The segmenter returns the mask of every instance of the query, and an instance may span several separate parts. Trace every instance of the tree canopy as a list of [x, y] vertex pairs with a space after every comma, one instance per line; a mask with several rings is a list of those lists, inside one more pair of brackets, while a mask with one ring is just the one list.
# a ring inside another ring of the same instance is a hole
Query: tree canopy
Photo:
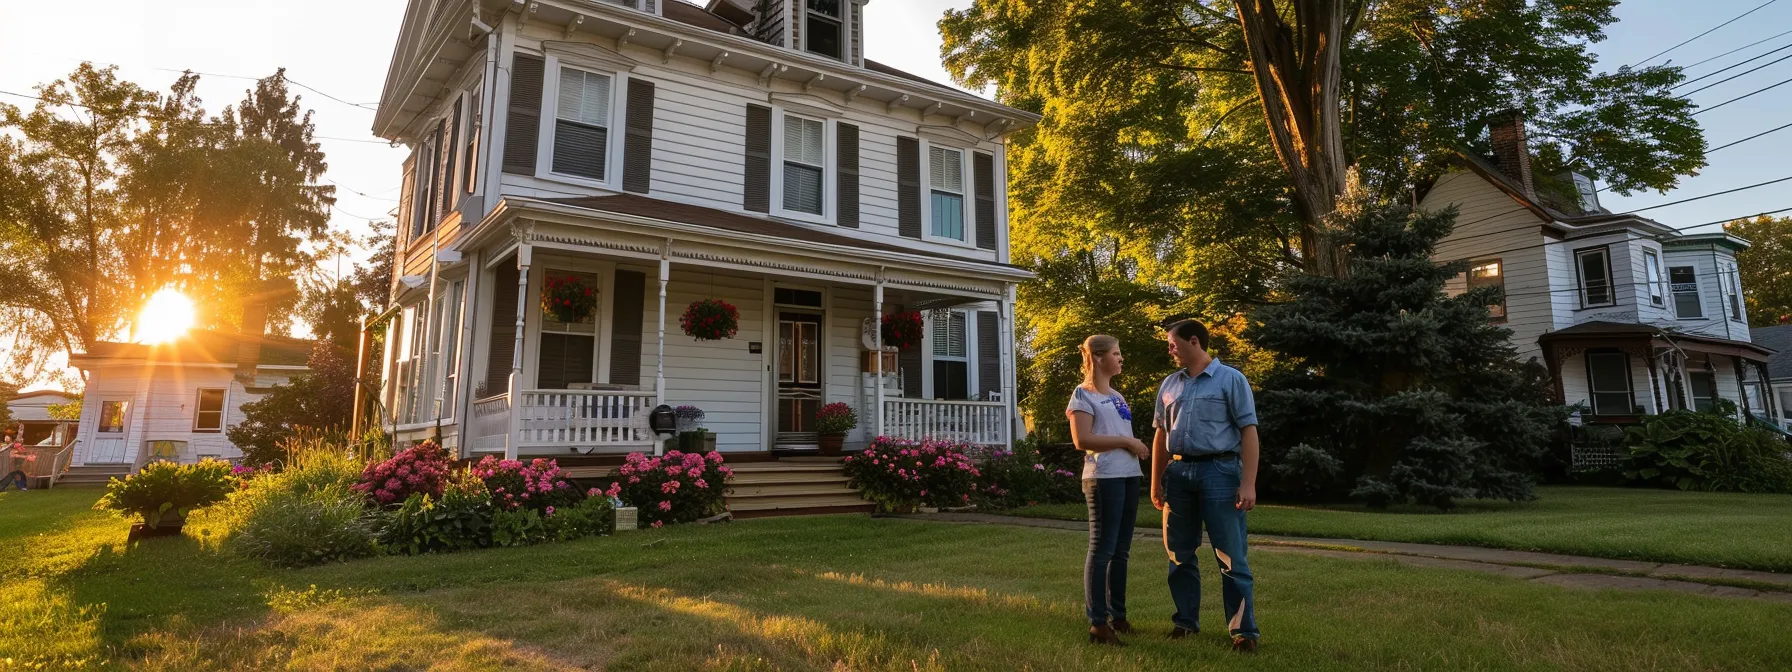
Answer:
[[1736, 221], [1725, 225], [1725, 231], [1751, 242], [1751, 247], [1736, 256], [1750, 324], [1757, 327], [1783, 324], [1792, 321], [1792, 217], [1760, 217]]

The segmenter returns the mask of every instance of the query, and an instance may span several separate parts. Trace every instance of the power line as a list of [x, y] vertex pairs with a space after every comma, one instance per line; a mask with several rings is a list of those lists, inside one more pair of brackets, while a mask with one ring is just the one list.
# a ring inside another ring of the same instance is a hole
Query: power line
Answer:
[[[1780, 58], [1731, 76], [1726, 78], [1680, 95], [1681, 98], [1687, 98], [1697, 93], [1725, 83], [1750, 74], [1792, 58], [1792, 54]], [[1781, 49], [1792, 48], [1792, 45], [1788, 45]], [[1768, 55], [1763, 53], [1763, 56]], [[1692, 82], [1687, 82], [1682, 85]], [[1740, 63], [1736, 65], [1742, 65]], [[1712, 74], [1718, 74], [1715, 72]]]
[[1720, 108], [1731, 103], [1736, 102], [1792, 82], [1792, 78], [1782, 81], [1737, 97], [1733, 98], [1709, 107], [1705, 107], [1693, 112], [1691, 116], [1696, 116], [1705, 112]]
[[1689, 69], [1694, 68], [1709, 62], [1787, 35], [1792, 35], [1792, 30], [1789, 30], [1766, 38], [1700, 61], [1687, 66], [1682, 67], [1683, 71]]
[[366, 220], [371, 222], [382, 219], [381, 217], [369, 217], [347, 211], [333, 204], [330, 207], [339, 213], [353, 218]]
[[1706, 151], [1707, 154], [1723, 149], [1747, 142], [1772, 133], [1792, 127], [1792, 122], [1739, 140], [1737, 140]]
[[339, 137], [329, 136], [318, 136], [314, 135], [313, 137], [319, 139], [324, 139], [338, 141], [365, 143], [384, 145], [391, 145], [390, 141]]
[[[1783, 182], [1792, 181], [1792, 176], [1777, 179], [1718, 192], [1696, 196], [1619, 213], [1611, 213], [1614, 217], [1634, 214], [1640, 212], [1657, 209], [1760, 187]], [[1535, 223], [1529, 225], [1447, 239], [1451, 243], [1537, 228]], [[1468, 222], [1457, 224], [1456, 228], [1469, 226], [1503, 216], [1511, 213], [1502, 213]]]
[[1671, 52], [1749, 15], [1779, 0], [1767, 0], [1767, 1], [1743, 13], [1697, 35], [1634, 64], [1629, 67], [1633, 68], [1638, 67], [1661, 56]]
[[1670, 88], [1670, 90], [1680, 88], [1740, 66], [1753, 61], [1787, 49], [1792, 49], [1792, 44], [1788, 44], [1723, 68], [1689, 80], [1684, 81]]
[[1786, 177], [1718, 192], [1688, 198], [1629, 211], [1621, 214], [1631, 214], [1704, 199], [1782, 182], [1792, 181], [1792, 176]]
[[325, 180], [341, 188], [358, 195], [370, 199], [398, 202], [398, 199], [376, 196], [352, 188], [327, 176], [323, 176]]

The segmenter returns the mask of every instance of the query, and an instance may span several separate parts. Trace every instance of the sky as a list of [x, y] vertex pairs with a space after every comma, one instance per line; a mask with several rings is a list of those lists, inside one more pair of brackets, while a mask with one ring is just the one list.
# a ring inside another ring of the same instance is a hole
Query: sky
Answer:
[[[240, 100], [253, 81], [285, 66], [301, 97], [315, 113], [316, 133], [329, 159], [327, 179], [340, 187], [333, 226], [362, 234], [369, 219], [386, 218], [396, 207], [404, 150], [388, 146], [369, 131], [405, 6], [403, 0], [87, 0], [79, 3], [3, 1], [0, 8], [0, 100], [25, 107], [35, 102], [9, 94], [32, 94], [35, 86], [64, 76], [83, 60], [119, 66], [120, 75], [152, 90], [165, 91], [183, 68], [206, 74], [197, 90], [211, 112]], [[1768, 0], [1632, 0], [1617, 7], [1620, 22], [1608, 27], [1608, 39], [1594, 46], [1602, 70], [1637, 62], [1758, 6]], [[950, 81], [939, 61], [938, 19], [946, 9], [968, 7], [971, 0], [872, 0], [866, 7], [867, 57], [942, 82]], [[1712, 154], [1708, 166], [1667, 194], [1601, 195], [1604, 207], [1620, 211], [1716, 192], [1792, 175], [1780, 158], [1792, 149], [1792, 128]], [[1712, 147], [1792, 121], [1792, 83], [1697, 116]], [[1691, 64], [1792, 28], [1792, 0], [1773, 0], [1768, 6], [1655, 60]], [[1677, 227], [1792, 207], [1792, 188], [1774, 185], [1650, 211], [1652, 218]], [[1710, 106], [1792, 77], [1792, 59], [1696, 94], [1693, 100]], [[1792, 42], [1788, 34], [1688, 71], [1694, 77]], [[1774, 60], [1775, 55], [1694, 85], [1691, 89]]]

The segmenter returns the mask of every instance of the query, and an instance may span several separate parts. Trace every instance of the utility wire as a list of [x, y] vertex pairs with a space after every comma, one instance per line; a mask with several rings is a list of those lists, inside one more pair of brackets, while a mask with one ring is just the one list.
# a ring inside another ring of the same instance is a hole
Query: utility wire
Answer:
[[[1753, 73], [1792, 58], [1792, 53], [1780, 58], [1704, 86], [1680, 95], [1681, 98], [1687, 98], [1697, 93]], [[1791, 44], [1786, 48], [1792, 48]]]
[[1689, 80], [1684, 81], [1670, 88], [1670, 90], [1680, 88], [1719, 74], [1748, 63], [1787, 49], [1792, 49], [1792, 44], [1788, 44], [1726, 67]]
[[1784, 125], [1765, 131], [1707, 150], [1707, 154], [1723, 149], [1747, 142], [1772, 133], [1792, 127], [1792, 122]]
[[1693, 112], [1691, 116], [1695, 116], [1750, 97], [1792, 82], [1792, 78], [1782, 81], [1708, 107], [1705, 107]]
[[[1792, 181], [1792, 176], [1777, 179], [1718, 192], [1696, 196], [1619, 213], [1611, 213], [1613, 217], [1626, 215], [1685, 203], [1788, 181]], [[1528, 224], [1523, 226], [1447, 239], [1451, 243], [1537, 228], [1536, 224]], [[1506, 212], [1467, 222], [1457, 224], [1455, 228], [1461, 228], [1504, 216], [1512, 213]]]
[[1749, 15], [1779, 0], [1768, 0], [1762, 4], [1701, 33], [1656, 54], [1642, 60], [1630, 66], [1632, 68], [1638, 67], [1661, 56], [1671, 52]]
[[1766, 38], [1700, 61], [1687, 66], [1683, 66], [1682, 70], [1690, 69], [1735, 53], [1787, 35], [1792, 35], [1792, 30], [1789, 30]]

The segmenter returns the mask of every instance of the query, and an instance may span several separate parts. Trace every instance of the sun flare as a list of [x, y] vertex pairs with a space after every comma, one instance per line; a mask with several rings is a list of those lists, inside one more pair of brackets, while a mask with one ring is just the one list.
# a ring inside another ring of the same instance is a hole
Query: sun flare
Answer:
[[193, 325], [195, 318], [195, 306], [191, 299], [176, 289], [164, 288], [152, 295], [139, 316], [137, 342], [150, 344], [165, 343], [184, 335]]

